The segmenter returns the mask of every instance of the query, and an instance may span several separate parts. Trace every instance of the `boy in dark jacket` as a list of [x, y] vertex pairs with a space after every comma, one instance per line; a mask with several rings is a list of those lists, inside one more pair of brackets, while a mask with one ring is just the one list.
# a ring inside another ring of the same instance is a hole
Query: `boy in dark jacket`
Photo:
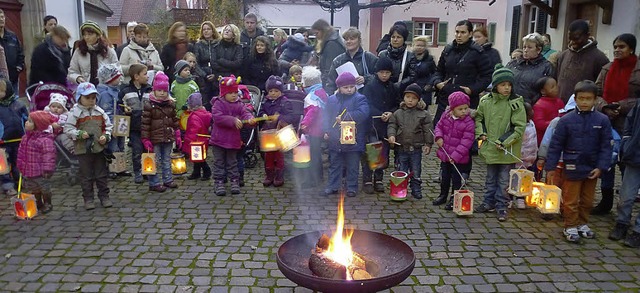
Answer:
[[575, 86], [576, 110], [562, 117], [558, 122], [549, 147], [545, 168], [547, 175], [553, 177], [562, 153], [564, 179], [561, 187], [563, 200], [564, 235], [569, 242], [578, 242], [581, 237], [592, 239], [596, 235], [587, 225], [592, 207], [597, 179], [610, 166], [612, 153], [611, 138], [611, 125], [607, 116], [594, 110], [598, 89], [595, 83], [586, 79]]
[[[370, 129], [367, 134], [367, 142], [372, 142], [379, 141], [387, 136], [387, 123], [392, 114], [398, 109], [399, 104], [397, 87], [389, 81], [392, 73], [393, 67], [392, 61], [388, 58], [384, 57], [379, 59], [376, 65], [376, 74], [372, 76], [365, 86], [362, 93], [367, 99], [370, 111], [370, 116], [375, 117], [370, 125]], [[374, 192], [384, 192], [385, 190], [382, 179], [385, 167], [371, 170], [368, 164], [366, 155], [361, 158], [363, 174], [363, 192], [370, 194]], [[387, 141], [383, 141], [383, 151], [387, 159], [389, 156], [389, 145]]]

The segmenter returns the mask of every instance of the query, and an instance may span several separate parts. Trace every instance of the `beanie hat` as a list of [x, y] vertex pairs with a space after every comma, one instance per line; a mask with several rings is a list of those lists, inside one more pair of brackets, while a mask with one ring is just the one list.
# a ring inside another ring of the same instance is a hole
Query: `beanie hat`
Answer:
[[304, 66], [302, 72], [302, 82], [304, 87], [309, 87], [317, 84], [321, 84], [322, 83], [321, 76], [321, 72], [317, 67], [313, 66]]
[[448, 99], [449, 105], [452, 110], [457, 107], [461, 105], [469, 105], [470, 103], [470, 97], [466, 94], [465, 93], [460, 91], [456, 91], [449, 95]]
[[494, 89], [497, 89], [497, 85], [498, 85], [503, 82], [510, 82], [513, 86], [514, 82], [514, 75], [512, 71], [508, 68], [505, 67], [501, 64], [499, 63], [495, 65], [495, 69], [493, 74], [492, 77], [492, 84]]
[[237, 78], [233, 75], [230, 76], [221, 78], [220, 81], [219, 87], [220, 91], [220, 97], [224, 97], [226, 94], [231, 93], [238, 92], [238, 85], [240, 82], [241, 78], [239, 77]]
[[419, 100], [423, 92], [422, 88], [417, 84], [415, 83], [413, 83], [407, 87], [404, 92], [405, 94], [408, 93], [414, 93]]
[[98, 76], [100, 83], [104, 84], [108, 84], [115, 80], [120, 78], [123, 75], [120, 71], [119, 66], [116, 65], [118, 64], [104, 64], [99, 67], [98, 72]]
[[54, 117], [50, 114], [48, 112], [42, 111], [34, 111], [29, 114], [29, 116], [34, 124], [34, 126], [35, 130], [39, 131], [43, 131], [47, 129], [53, 122], [54, 121]]
[[296, 33], [293, 35], [293, 39], [296, 41], [300, 43], [306, 44], [304, 36], [300, 33]]
[[267, 80], [265, 85], [265, 89], [268, 91], [272, 89], [277, 89], [282, 92], [284, 87], [284, 84], [283, 79], [277, 76], [271, 75]]
[[175, 75], [179, 75], [182, 70], [186, 67], [188, 67], [190, 66], [188, 62], [184, 60], [180, 60], [178, 61], [177, 61], [174, 68], [175, 68], [174, 76]]
[[187, 104], [190, 109], [192, 109], [197, 108], [202, 106], [202, 97], [200, 93], [198, 92], [197, 92], [190, 95], [187, 100]]
[[57, 93], [51, 93], [50, 96], [50, 100], [48, 106], [49, 108], [53, 103], [57, 103], [59, 104], [63, 107], [65, 107], [67, 103], [67, 97], [61, 94]]
[[89, 20], [83, 23], [80, 28], [80, 32], [81, 32], [86, 29], [90, 29], [95, 32], [100, 36], [102, 36], [102, 30], [99, 25], [96, 22]]
[[162, 71], [158, 71], [155, 76], [154, 79], [153, 84], [153, 88], [152, 86], [153, 91], [160, 90], [169, 91], [169, 79], [167, 75], [163, 72]]
[[387, 57], [380, 57], [376, 63], [375, 68], [376, 72], [378, 72], [384, 70], [393, 72], [393, 64], [391, 60]]
[[342, 72], [337, 78], [335, 82], [337, 87], [341, 87], [351, 85], [356, 85], [356, 78], [349, 72]]

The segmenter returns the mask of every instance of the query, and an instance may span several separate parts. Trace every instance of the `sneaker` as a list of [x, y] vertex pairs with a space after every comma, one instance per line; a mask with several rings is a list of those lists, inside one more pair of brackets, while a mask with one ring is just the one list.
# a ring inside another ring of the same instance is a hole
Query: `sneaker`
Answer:
[[508, 215], [507, 210], [499, 210], [497, 213], [497, 217], [498, 221], [503, 222], [507, 220], [508, 219]]
[[627, 236], [624, 242], [625, 245], [631, 247], [636, 248], [640, 247], [640, 233], [633, 231], [632, 233]]
[[580, 236], [584, 238], [591, 239], [595, 238], [595, 232], [591, 230], [588, 226], [589, 225], [584, 224], [577, 227], [578, 232]]
[[626, 235], [629, 227], [629, 225], [618, 223], [617, 222], [614, 228], [610, 233], [608, 237], [610, 239], [616, 241], [623, 239]]
[[383, 183], [384, 182], [378, 181], [376, 183], [375, 181], [374, 188], [375, 192], [385, 192], [385, 187]]
[[237, 180], [231, 180], [231, 186], [230, 188], [231, 194], [239, 194], [241, 190], [240, 189], [239, 181]]
[[179, 187], [178, 186], [174, 181], [169, 181], [171, 182], [164, 183], [164, 186], [169, 188], [173, 188], [172, 189]]
[[15, 189], [11, 188], [9, 190], [8, 188], [5, 192], [7, 196], [15, 196], [17, 195], [17, 191]]
[[516, 207], [521, 210], [527, 209], [526, 208], [525, 199], [523, 198], [517, 198], [516, 201]]
[[513, 207], [513, 201], [511, 200], [510, 199], [507, 203], [507, 209], [512, 209]]
[[92, 201], [86, 201], [85, 200], [84, 205], [85, 210], [92, 210], [96, 208], [94, 207], [96, 207], [94, 202]]
[[482, 204], [475, 208], [474, 212], [477, 213], [484, 213], [491, 212], [495, 211], [495, 207], [490, 206], [484, 203], [482, 203]]
[[348, 191], [346, 195], [348, 196], [346, 197], [356, 197], [356, 195], [357, 193], [353, 191]]
[[565, 228], [563, 231], [563, 235], [565, 236], [566, 240], [570, 242], [575, 243], [579, 242], [580, 238], [580, 236], [577, 228], [573, 227], [575, 228]]
[[153, 191], [156, 192], [161, 193], [166, 191], [166, 187], [162, 185], [158, 185], [154, 186], [150, 186], [149, 188], [149, 191]]
[[113, 206], [113, 202], [108, 198], [107, 198], [103, 200], [101, 200], [101, 204], [104, 208], [108, 208]]
[[365, 182], [364, 185], [363, 189], [364, 193], [369, 194], [373, 194], [374, 192], [374, 187], [372, 182]]

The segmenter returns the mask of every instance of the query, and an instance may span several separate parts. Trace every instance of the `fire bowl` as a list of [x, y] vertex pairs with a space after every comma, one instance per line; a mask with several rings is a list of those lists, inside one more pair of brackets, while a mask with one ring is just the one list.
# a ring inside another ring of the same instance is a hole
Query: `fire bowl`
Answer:
[[301, 286], [314, 290], [324, 292], [375, 292], [393, 287], [407, 278], [413, 270], [415, 265], [415, 256], [413, 250], [401, 240], [385, 234], [363, 230], [355, 230], [351, 239], [353, 251], [365, 256], [377, 264], [380, 269], [379, 274], [370, 279], [357, 281], [328, 279], [313, 275], [309, 267], [309, 257], [322, 233], [321, 231], [310, 232], [293, 237], [280, 246], [276, 256], [278, 268], [288, 279]]

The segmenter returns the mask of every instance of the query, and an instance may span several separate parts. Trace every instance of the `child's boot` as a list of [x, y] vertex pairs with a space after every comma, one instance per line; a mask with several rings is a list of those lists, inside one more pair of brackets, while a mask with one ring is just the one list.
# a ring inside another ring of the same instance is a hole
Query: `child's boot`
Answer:
[[283, 185], [284, 183], [284, 170], [282, 169], [275, 169], [275, 176], [273, 182], [273, 186], [275, 187], [279, 187]]
[[47, 213], [53, 210], [52, 201], [52, 195], [50, 192], [46, 192], [42, 194], [43, 199], [44, 207], [42, 211], [43, 213]]
[[239, 194], [240, 192], [240, 184], [239, 179], [232, 179], [231, 182], [231, 189], [230, 187], [231, 194]]
[[613, 189], [603, 189], [601, 190], [602, 196], [602, 198], [600, 202], [597, 206], [592, 209], [591, 214], [592, 215], [605, 215], [609, 213], [613, 207], [614, 191]]
[[202, 181], [207, 181], [211, 178], [212, 174], [210, 169], [206, 168], [205, 170], [204, 168], [203, 174], [201, 178]]
[[432, 201], [432, 204], [437, 206], [443, 204], [447, 201], [447, 197], [448, 197], [446, 193], [445, 194], [441, 193], [437, 198]]
[[95, 204], [93, 198], [94, 197], [83, 197], [84, 201], [84, 206], [85, 210], [91, 210], [95, 209]]
[[192, 174], [191, 174], [186, 178], [189, 180], [195, 180], [201, 178], [201, 173], [200, 168], [198, 168], [194, 166], [194, 170], [193, 170]]
[[214, 184], [214, 186], [215, 194], [218, 196], [224, 196], [226, 195], [226, 191], [224, 183], [224, 181], [222, 180], [217, 179]]
[[455, 197], [451, 196], [448, 201], [444, 208], [446, 210], [453, 210], [453, 202], [454, 198]]
[[265, 168], [265, 177], [262, 183], [264, 187], [267, 187], [273, 184], [274, 178], [275, 170], [271, 168]]
[[105, 208], [108, 208], [113, 206], [113, 203], [107, 195], [106, 197], [100, 198], [101, 205]]
[[239, 185], [240, 187], [244, 187], [245, 185], [244, 175], [244, 171], [240, 171], [239, 174]]

